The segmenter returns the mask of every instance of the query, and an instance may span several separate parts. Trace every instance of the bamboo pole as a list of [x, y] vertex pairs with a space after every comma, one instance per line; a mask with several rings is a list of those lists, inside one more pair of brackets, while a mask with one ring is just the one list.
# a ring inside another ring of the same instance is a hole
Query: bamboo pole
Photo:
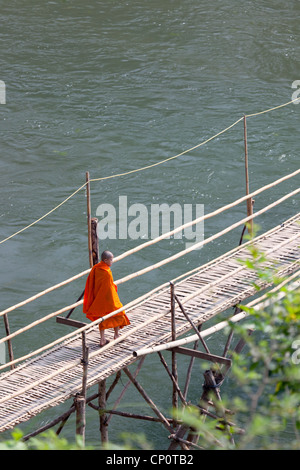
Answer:
[[98, 391], [99, 395], [98, 400], [99, 413], [100, 425], [100, 431], [102, 445], [108, 442], [108, 425], [106, 419], [106, 415], [104, 410], [106, 409], [106, 381], [105, 379], [101, 381], [100, 381], [98, 385]]
[[[190, 382], [191, 378], [192, 371], [195, 359], [195, 357], [191, 357], [191, 358], [187, 372], [186, 380], [184, 390], [184, 396], [185, 400], [186, 400]], [[194, 343], [194, 347], [193, 348], [195, 352], [198, 348], [199, 340], [196, 340]], [[202, 326], [203, 325], [199, 325], [200, 329]]]
[[[180, 389], [178, 384], [178, 380], [175, 380], [174, 376], [170, 371], [166, 361], [160, 352], [158, 352], [159, 357], [169, 376], [170, 377], [173, 384], [173, 386], [176, 390], [183, 404], [184, 407], [185, 405], [186, 407], [187, 403]], [[176, 418], [177, 420], [177, 415]]]
[[181, 310], [185, 317], [191, 325], [194, 330], [198, 336], [204, 348], [209, 355], [210, 353], [209, 349], [202, 337], [199, 330], [190, 318], [188, 314], [186, 312], [182, 304], [176, 294], [175, 297], [175, 298]]
[[85, 439], [86, 417], [86, 399], [87, 383], [88, 361], [88, 357], [89, 349], [86, 345], [86, 337], [85, 332], [82, 332], [82, 362], [83, 368], [82, 389], [81, 394], [77, 395], [74, 400], [76, 412], [76, 435], [81, 436], [84, 446], [85, 444]]
[[[136, 419], [149, 421], [154, 422], [162, 422], [161, 418], [144, 415], [141, 415], [127, 412], [123, 412], [112, 409], [109, 409], [104, 411], [107, 413], [123, 417]], [[171, 425], [174, 421], [174, 419], [170, 418], [166, 418]], [[94, 409], [98, 410], [98, 408], [91, 404], [90, 406]]]
[[[7, 343], [8, 343], [8, 350], [10, 362], [13, 362], [14, 360], [14, 356], [13, 352], [12, 343], [10, 339], [9, 339]], [[9, 325], [8, 316], [6, 313], [3, 317], [6, 334], [8, 336], [10, 336], [10, 329]], [[11, 370], [15, 368], [15, 365], [13, 364], [10, 365]]]
[[[66, 422], [70, 416], [70, 415], [76, 411], [75, 407], [75, 403], [73, 403], [69, 409], [61, 415], [45, 425], [40, 428], [29, 434], [28, 434], [22, 438], [22, 441], [26, 441], [35, 436], [53, 427], [57, 424], [61, 422], [62, 424], [56, 432], [56, 434], [59, 434], [63, 426]], [[93, 394], [93, 395], [87, 398], [86, 401], [87, 404], [91, 404], [89, 403], [94, 400], [98, 397], [98, 394]]]
[[142, 387], [132, 375], [127, 367], [124, 367], [124, 371], [136, 388], [155, 413], [161, 420], [163, 425], [166, 427], [169, 432], [173, 432], [173, 430], [168, 421], [159, 410], [157, 407]]
[[85, 331], [83, 332], [82, 333], [82, 347], [83, 355], [82, 359], [83, 371], [82, 390], [82, 395], [86, 400], [87, 385], [88, 365], [89, 349], [86, 345], [86, 335]]
[[86, 172], [86, 188], [87, 208], [87, 215], [88, 235], [88, 246], [89, 262], [91, 268], [93, 265], [92, 241], [91, 230], [91, 209], [90, 188], [90, 181], [89, 172]]
[[79, 395], [75, 397], [76, 418], [76, 435], [82, 436], [81, 437], [84, 445], [85, 437], [86, 418], [85, 411], [85, 398], [81, 395]]
[[[177, 364], [176, 353], [175, 351], [172, 351], [172, 375], [174, 379], [173, 386], [172, 399], [172, 403], [173, 409], [177, 416], [178, 402], [178, 393], [176, 385], [178, 382]], [[176, 331], [175, 308], [175, 289], [174, 285], [171, 281], [170, 284], [170, 290], [171, 312], [171, 333], [172, 341], [176, 341]]]
[[[119, 397], [118, 398], [115, 402], [113, 408], [113, 410], [115, 410], [121, 401], [129, 386], [132, 383], [131, 380], [129, 380], [124, 387]], [[142, 357], [135, 371], [134, 375], [133, 376], [135, 380], [140, 371], [145, 359], [145, 357]], [[110, 414], [106, 419], [105, 423], [108, 425], [110, 420], [111, 420], [112, 415]]]
[[92, 218], [90, 224], [91, 222], [91, 234], [92, 254], [92, 261], [93, 265], [97, 264], [99, 261], [99, 242], [97, 230], [98, 220], [97, 218]]
[[[248, 159], [248, 155], [247, 134], [247, 125], [246, 114], [244, 117], [244, 136], [245, 156], [245, 168], [246, 188], [246, 193], [247, 197], [250, 193], [249, 186], [249, 174]], [[253, 208], [252, 199], [251, 197], [247, 199], [247, 216], [251, 216], [253, 213]], [[253, 233], [253, 220], [249, 220], [249, 234], [252, 235]]]

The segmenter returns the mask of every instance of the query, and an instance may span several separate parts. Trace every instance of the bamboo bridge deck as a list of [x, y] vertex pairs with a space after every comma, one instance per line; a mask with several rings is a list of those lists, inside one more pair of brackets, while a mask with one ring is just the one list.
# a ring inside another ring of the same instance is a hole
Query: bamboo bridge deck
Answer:
[[[82, 366], [79, 362], [82, 356], [82, 338], [80, 332], [75, 337], [32, 359], [26, 361], [14, 369], [0, 374], [0, 432], [10, 429], [49, 408], [57, 405], [74, 396], [82, 388]], [[254, 281], [260, 283], [263, 288], [268, 287], [257, 279], [255, 273], [237, 260], [249, 258], [249, 252], [246, 246], [242, 246], [201, 267], [191, 275], [175, 284], [176, 294], [185, 307], [192, 321], [197, 325], [203, 323], [252, 296], [257, 292], [253, 285]], [[90, 353], [97, 353], [89, 360], [87, 384], [88, 388], [108, 377], [137, 360], [133, 355], [133, 350], [157, 345], [171, 340], [170, 312], [154, 320], [159, 314], [170, 311], [170, 289], [165, 287], [127, 312], [132, 324], [126, 328], [126, 334], [118, 340], [112, 340], [105, 348], [99, 349], [99, 336], [98, 325], [87, 331], [86, 338]], [[284, 223], [256, 239], [255, 244], [267, 254], [268, 266], [281, 275], [288, 275], [299, 269], [300, 213]], [[191, 325], [176, 307], [176, 336], [189, 332]], [[73, 362], [75, 366], [50, 379], [48, 375]], [[39, 385], [29, 388], [38, 380]], [[153, 322], [149, 323], [152, 317]]]

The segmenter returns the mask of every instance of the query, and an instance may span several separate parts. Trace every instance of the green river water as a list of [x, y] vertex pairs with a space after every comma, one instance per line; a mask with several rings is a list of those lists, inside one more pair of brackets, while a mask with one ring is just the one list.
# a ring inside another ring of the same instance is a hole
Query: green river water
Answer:
[[[255, 0], [238, 1], [164, 0], [101, 1], [59, 0], [48, 1], [26, 0], [0, 1], [1, 41], [0, 80], [5, 83], [5, 103], [0, 105], [0, 241], [8, 237], [50, 211], [85, 182], [85, 174], [88, 170], [92, 179], [125, 172], [159, 162], [195, 146], [228, 127], [244, 115], [258, 112], [291, 101], [300, 87], [299, 1]], [[182, 156], [145, 171], [91, 183], [92, 217], [100, 205], [109, 204], [116, 208], [118, 216], [120, 197], [126, 198], [127, 205], [140, 204], [150, 212], [152, 204], [202, 205], [206, 214], [245, 195], [243, 121], [210, 142]], [[0, 245], [1, 310], [88, 268], [85, 191], [80, 191], [65, 204], [37, 224]], [[254, 190], [299, 168], [299, 105], [292, 104], [271, 112], [247, 119], [250, 190]], [[241, 229], [236, 229], [206, 247], [119, 287], [119, 294], [124, 303], [173, 278], [235, 247], [239, 241]], [[10, 314], [10, 326], [13, 331], [57, 309], [74, 302], [83, 289], [84, 278]], [[115, 280], [185, 249], [185, 239], [175, 239], [162, 242], [114, 265], [113, 272]], [[158, 357], [148, 357], [140, 377], [141, 383], [165, 413], [170, 407], [170, 384]], [[14, 345], [16, 357], [38, 348], [70, 330], [53, 319], [15, 340]], [[116, 442], [122, 430], [145, 433], [156, 449], [168, 448], [166, 432], [161, 426], [114, 417], [110, 425], [110, 438]], [[293, 198], [256, 220], [265, 231], [298, 212], [299, 199]], [[246, 216], [244, 204], [204, 223], [205, 238]], [[255, 211], [297, 187], [297, 181], [293, 179], [255, 198]], [[142, 242], [128, 237], [100, 240], [100, 249], [108, 248], [118, 255]], [[149, 414], [147, 407], [133, 389], [125, 397], [120, 410]], [[50, 410], [21, 426], [25, 433], [35, 429], [65, 410], [66, 405]], [[97, 413], [89, 408], [87, 420], [87, 443], [97, 445], [100, 439]], [[196, 403], [201, 393], [202, 375], [198, 365], [191, 386], [189, 399]], [[210, 345], [216, 353], [221, 352], [224, 338], [211, 338]], [[72, 418], [63, 434], [71, 440], [74, 436], [74, 422]], [[84, 319], [80, 309], [76, 309], [74, 319]], [[187, 362], [183, 359], [179, 366], [183, 376]]]

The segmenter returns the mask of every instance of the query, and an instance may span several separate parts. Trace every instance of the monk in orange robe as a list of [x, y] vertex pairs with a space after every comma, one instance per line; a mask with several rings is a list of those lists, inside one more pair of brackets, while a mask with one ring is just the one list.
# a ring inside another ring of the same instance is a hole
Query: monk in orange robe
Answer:
[[[87, 318], [94, 321], [122, 307], [123, 306], [119, 299], [117, 291], [117, 287], [114, 283], [112, 273], [110, 267], [113, 262], [113, 254], [108, 251], [104, 251], [101, 256], [101, 262], [93, 266], [86, 282], [83, 305], [83, 313], [85, 313]], [[124, 311], [123, 311], [103, 321], [99, 324], [100, 336], [100, 345], [101, 347], [109, 342], [105, 337], [104, 329], [114, 328], [114, 339], [118, 338], [119, 334], [119, 329], [130, 324], [130, 322]]]

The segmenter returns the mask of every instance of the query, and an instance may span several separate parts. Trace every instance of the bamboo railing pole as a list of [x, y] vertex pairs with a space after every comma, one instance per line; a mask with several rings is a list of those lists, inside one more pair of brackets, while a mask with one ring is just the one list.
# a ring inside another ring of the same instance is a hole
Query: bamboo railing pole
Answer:
[[[246, 195], [250, 195], [249, 184], [249, 176], [248, 155], [247, 134], [247, 125], [246, 114], [244, 117], [244, 136], [245, 156], [245, 168], [246, 188]], [[248, 217], [253, 214], [253, 208], [252, 199], [251, 197], [247, 199], [247, 215]], [[249, 232], [251, 236], [253, 233], [253, 221], [252, 218], [249, 222]]]

